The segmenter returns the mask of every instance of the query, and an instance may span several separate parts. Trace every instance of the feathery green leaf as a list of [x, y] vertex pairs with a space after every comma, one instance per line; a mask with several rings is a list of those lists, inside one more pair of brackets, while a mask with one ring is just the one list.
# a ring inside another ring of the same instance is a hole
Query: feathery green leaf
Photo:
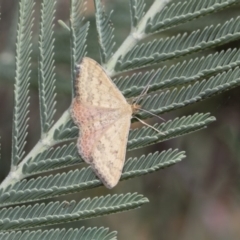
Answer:
[[65, 145], [57, 148], [55, 149], [52, 148], [41, 153], [37, 155], [34, 159], [30, 159], [24, 164], [23, 168], [23, 172], [26, 176], [33, 175], [39, 173], [50, 171], [57, 169], [63, 168], [77, 164], [79, 164], [83, 162], [83, 161], [77, 151], [75, 143], [70, 143], [69, 145]]
[[22, 231], [14, 232], [16, 231], [8, 232], [4, 232], [0, 233], [0, 240], [12, 240], [10, 239], [19, 240], [54, 240], [52, 239], [61, 240], [67, 240], [65, 239], [72, 240], [80, 239], [83, 240], [116, 240], [117, 238], [116, 239], [117, 232], [109, 232], [109, 230], [110, 229], [101, 227], [102, 228], [90, 228], [84, 229], [86, 228], [82, 227], [79, 229], [72, 229], [72, 228], [67, 230], [65, 229], [53, 229], [42, 231], [43, 230], [32, 231], [28, 231], [20, 232]]
[[57, 128], [54, 133], [54, 139], [59, 142], [64, 141], [71, 140], [77, 137], [78, 133], [78, 128], [73, 122], [71, 118], [69, 116], [69, 119]]
[[169, 68], [166, 67], [160, 68], [156, 71], [148, 71], [144, 73], [140, 72], [127, 76], [123, 77], [121, 76], [113, 81], [121, 91], [126, 98], [134, 97], [139, 95], [148, 84], [148, 93], [162, 89], [180, 85], [192, 82], [205, 77], [209, 77], [218, 73], [228, 70], [232, 68], [240, 65], [240, 50], [234, 49], [229, 49], [226, 51], [216, 52], [205, 57], [197, 58], [186, 61], [173, 65]]
[[185, 152], [179, 152], [177, 149], [175, 150], [170, 149], [166, 151], [162, 151], [161, 153], [157, 152], [148, 154], [147, 156], [143, 155], [139, 158], [131, 158], [127, 160], [124, 166], [123, 173], [121, 179], [125, 179], [124, 180], [138, 176], [147, 174], [170, 166], [179, 162], [184, 158], [185, 158]]
[[77, 65], [80, 61], [86, 54], [86, 44], [87, 36], [89, 28], [89, 22], [84, 23], [84, 13], [86, 9], [86, 1], [84, 0], [71, 0], [71, 15], [70, 19], [71, 41], [71, 51], [72, 62], [71, 60], [72, 68], [72, 93], [74, 93], [74, 83], [76, 76], [76, 67]]
[[131, 18], [131, 22], [132, 28], [135, 28], [138, 24], [140, 20], [141, 20], [145, 13], [144, 11], [145, 9], [146, 4], [145, 4], [144, 0], [130, 0], [130, 6]]
[[[5, 206], [50, 198], [81, 191], [92, 188], [97, 187], [102, 185], [101, 181], [97, 179], [95, 174], [90, 167], [86, 168], [82, 168], [81, 170], [69, 171], [70, 172], [55, 175], [51, 175], [46, 177], [40, 177], [36, 179], [31, 179], [28, 181], [24, 180], [15, 184], [10, 188], [6, 191], [1, 191], [0, 200], [0, 206]], [[168, 149], [170, 150], [159, 153], [160, 152], [151, 153], [146, 156], [144, 155], [139, 158], [131, 158], [126, 161], [122, 175], [121, 180], [135, 177], [153, 172], [171, 165], [176, 163], [182, 160], [185, 156], [184, 152], [180, 152], [177, 150]]]
[[95, 4], [95, 8], [96, 24], [98, 34], [100, 50], [101, 63], [103, 64], [107, 62], [111, 56], [115, 45], [114, 38], [114, 28], [112, 23], [110, 19], [113, 12], [114, 11], [110, 12], [109, 16], [106, 15], [104, 8], [100, 0], [94, 0]]
[[53, 123], [53, 117], [55, 113], [55, 106], [56, 104], [55, 99], [56, 95], [55, 90], [55, 74], [54, 70], [55, 68], [54, 64], [55, 62], [53, 58], [54, 56], [54, 43], [55, 39], [53, 37], [53, 25], [55, 10], [56, 0], [43, 0], [42, 3], [41, 16], [40, 31], [40, 35], [39, 46], [40, 52], [39, 75], [39, 91], [40, 111], [40, 115], [42, 134], [46, 133], [49, 130]]
[[[204, 80], [200, 82], [198, 81], [192, 85], [188, 85], [187, 87], [184, 87], [179, 90], [175, 89], [162, 92], [158, 95], [150, 96], [144, 99], [142, 103], [142, 108], [150, 111], [155, 114], [159, 114], [165, 112], [185, 106], [205, 99], [209, 97], [230, 89], [239, 85], [240, 85], [240, 70], [238, 66], [233, 70], [229, 70], [228, 72], [224, 72], [215, 76], [211, 77], [208, 81]], [[151, 115], [145, 112], [141, 112], [138, 114], [140, 118], [145, 118]]]
[[196, 113], [195, 115], [173, 119], [175, 120], [170, 120], [166, 123], [158, 124], [153, 125], [153, 127], [161, 132], [161, 134], [157, 133], [153, 128], [148, 127], [144, 127], [130, 131], [128, 143], [127, 148], [129, 151], [135, 149], [140, 148], [168, 140], [175, 137], [180, 136], [191, 133], [204, 128], [209, 124], [216, 120], [208, 114], [202, 114]]
[[186, 1], [182, 2], [172, 3], [164, 8], [161, 12], [156, 14], [148, 21], [145, 31], [147, 34], [159, 32], [168, 29], [199, 17], [202, 17], [210, 13], [218, 11], [237, 3], [239, 3], [239, 0], [200, 0], [202, 1], [196, 0], [192, 0], [190, 1]]
[[24, 155], [24, 147], [26, 143], [26, 139], [28, 126], [28, 121], [27, 114], [28, 116], [29, 98], [29, 85], [30, 77], [31, 69], [30, 71], [31, 62], [30, 64], [31, 59], [30, 55], [32, 50], [32, 42], [31, 44], [32, 36], [33, 16], [33, 12], [34, 0], [22, 0], [19, 4], [20, 7], [19, 12], [19, 19], [17, 39], [16, 50], [16, 73], [14, 89], [15, 96], [14, 103], [13, 129], [12, 136], [12, 165], [15, 166], [17, 165]]
[[123, 211], [140, 207], [143, 204], [148, 202], [148, 199], [136, 193], [131, 194], [129, 193], [124, 195], [123, 194], [119, 195], [110, 195], [99, 197], [84, 199], [77, 203], [74, 201], [69, 202], [65, 201], [61, 202], [51, 202], [47, 204], [44, 203], [40, 204], [31, 205], [11, 208], [4, 208], [0, 210], [0, 230], [10, 230], [27, 229], [35, 227], [45, 226], [79, 220], [90, 218]]
[[115, 68], [116, 71], [123, 71], [130, 69], [134, 69], [144, 67], [150, 64], [152, 65], [157, 63], [182, 56], [191, 53], [204, 50], [204, 49], [219, 45], [238, 39], [240, 36], [240, 17], [227, 21], [222, 25], [218, 24], [215, 28], [213, 25], [207, 27], [202, 31], [198, 30], [193, 32], [188, 36], [187, 34], [179, 35], [164, 39], [156, 40], [136, 46], [129, 52], [124, 56], [119, 59]]

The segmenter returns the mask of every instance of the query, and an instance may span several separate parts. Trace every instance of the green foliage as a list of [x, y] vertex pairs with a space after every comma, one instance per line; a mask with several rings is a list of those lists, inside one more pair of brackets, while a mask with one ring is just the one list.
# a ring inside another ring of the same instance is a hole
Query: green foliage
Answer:
[[130, 4], [131, 18], [132, 28], [135, 28], [137, 26], [144, 15], [145, 14], [144, 10], [145, 12], [145, 5], [146, 5], [144, 1], [145, 0], [136, 1], [138, 0], [130, 0]]
[[13, 239], [26, 240], [34, 240], [39, 239], [50, 240], [54, 239], [59, 240], [66, 240], [64, 239], [74, 240], [78, 239], [85, 240], [93, 239], [98, 240], [104, 239], [105, 240], [116, 240], [116, 232], [110, 232], [109, 234], [109, 229], [105, 228], [88, 228], [86, 229], [83, 227], [79, 229], [68, 229], [70, 230], [62, 229], [50, 230], [40, 231], [42, 230], [34, 231], [27, 231], [23, 232], [19, 231], [17, 232], [13, 231], [9, 233], [9, 232], [0, 233], [0, 239], [4, 239], [8, 240]]
[[118, 60], [115, 69], [117, 71], [122, 71], [130, 69], [134, 69], [157, 63], [189, 54], [197, 51], [201, 51], [207, 48], [220, 45], [237, 39], [240, 35], [240, 25], [239, 21], [240, 17], [226, 21], [223, 25], [211, 26], [207, 27], [202, 31], [198, 30], [192, 32], [188, 37], [188, 34], [179, 34], [170, 38], [155, 40], [137, 45], [123, 57]]
[[79, 62], [86, 54], [86, 40], [88, 32], [89, 26], [89, 22], [84, 23], [84, 19], [83, 15], [86, 9], [86, 1], [80, 0], [82, 1], [76, 0], [72, 0], [71, 2], [71, 6], [70, 29], [72, 38], [71, 39], [71, 45], [72, 43], [71, 51], [72, 49], [71, 53], [72, 63], [71, 61], [72, 67], [72, 95], [74, 95], [74, 90], [75, 72], [76, 66]]
[[191, 1], [187, 1], [175, 3], [165, 7], [161, 12], [154, 15], [148, 22], [146, 26], [145, 33], [154, 33], [162, 31], [168, 29], [199, 17], [203, 17], [205, 15], [222, 9], [230, 6], [234, 4], [238, 3], [238, 0], [203, 0], [200, 2], [197, 0], [193, 0]]
[[50, 1], [46, 0], [42, 2], [41, 19], [40, 35], [39, 46], [40, 52], [39, 75], [39, 90], [40, 116], [41, 122], [42, 134], [46, 133], [49, 130], [53, 123], [53, 117], [56, 110], [55, 109], [56, 102], [54, 101], [55, 97], [55, 80], [56, 82], [54, 70], [55, 69], [53, 57], [54, 57], [54, 47], [53, 28], [53, 24], [55, 9], [55, 1]]
[[44, 226], [72, 221], [80, 220], [97, 216], [101, 216], [106, 214], [118, 212], [139, 207], [143, 204], [148, 202], [147, 198], [144, 197], [135, 193], [132, 194], [128, 193], [129, 194], [112, 195], [108, 195], [104, 197], [96, 197], [92, 199], [88, 198], [82, 200], [78, 203], [74, 201], [69, 202], [65, 201], [61, 202], [51, 202], [47, 204], [44, 203], [19, 207], [3, 208], [0, 212], [1, 217], [0, 228], [3, 231], [28, 229], [30, 228]]
[[12, 167], [16, 166], [23, 157], [25, 153], [24, 148], [26, 141], [28, 125], [28, 121], [27, 114], [28, 116], [29, 98], [29, 86], [30, 76], [31, 56], [30, 58], [32, 44], [31, 41], [32, 36], [33, 16], [32, 18], [34, 4], [34, 0], [26, 0], [20, 2], [19, 7], [19, 12], [22, 17], [19, 19], [18, 28], [17, 42], [16, 49], [16, 66], [15, 87], [14, 91], [15, 95], [14, 108], [14, 112], [12, 140]]
[[173, 65], [169, 68], [166, 67], [160, 68], [156, 71], [148, 71], [144, 73], [140, 72], [125, 76], [121, 76], [113, 80], [115, 83], [122, 92], [126, 98], [134, 97], [140, 94], [143, 90], [146, 85], [151, 81], [151, 85], [149, 86], [148, 93], [161, 89], [165, 89], [184, 84], [193, 82], [197, 80], [209, 77], [220, 72], [226, 71], [230, 69], [240, 65], [240, 51], [236, 49], [229, 49], [226, 51], [217, 52], [214, 54], [209, 54], [208, 56], [194, 59]]
[[[38, 201], [98, 187], [102, 184], [92, 171], [90, 167], [66, 171], [59, 173], [54, 172], [47, 176], [49, 171], [80, 165], [83, 161], [77, 152], [75, 142], [79, 129], [73, 124], [68, 108], [54, 125], [53, 118], [55, 111], [55, 88], [54, 45], [53, 25], [55, 9], [55, 0], [42, 0], [39, 43], [39, 89], [40, 115], [42, 134], [41, 138], [32, 150], [24, 157], [24, 148], [27, 134], [28, 120], [29, 91], [32, 31], [34, 0], [20, 0], [16, 56], [15, 98], [13, 127], [12, 154], [12, 165], [10, 173], [1, 185], [0, 192], [0, 230], [0, 239], [52, 239], [53, 235], [57, 239], [116, 239], [116, 232], [109, 232], [104, 228], [57, 230], [15, 232], [21, 230], [52, 225], [95, 217], [136, 208], [147, 202], [147, 198], [136, 193], [103, 196], [92, 198], [84, 198], [80, 202], [70, 201], [27, 204], [31, 202]], [[195, 0], [174, 4], [156, 0], [147, 10], [144, 0], [130, 0], [131, 28], [129, 35], [114, 53], [114, 28], [110, 20], [112, 12], [107, 15], [100, 0], [95, 0], [95, 13], [101, 60], [103, 66], [127, 99], [140, 96], [141, 108], [156, 114], [160, 114], [178, 109], [205, 99], [234, 87], [240, 85], [239, 50], [231, 49], [167, 66], [146, 71], [144, 67], [155, 67], [160, 63], [235, 40], [240, 37], [239, 18], [227, 20], [223, 25], [209, 26], [202, 30], [198, 30], [188, 34], [179, 34], [170, 38], [163, 38], [147, 41], [146, 38], [169, 28], [222, 9], [239, 2], [235, 0], [224, 0], [199, 1]], [[151, 126], [130, 130], [127, 146], [128, 151], [140, 148], [203, 129], [216, 119], [208, 113], [194, 113], [196, 114], [176, 118], [160, 124], [154, 124], [155, 131]], [[74, 96], [75, 67], [86, 54], [86, 47], [89, 24], [84, 17], [86, 2], [82, 0], [71, 0], [69, 29], [65, 23], [64, 28], [70, 30], [71, 54], [72, 96]], [[121, 179], [125, 180], [153, 172], [177, 163], [185, 157], [185, 153], [176, 149], [170, 149], [159, 152], [155, 152], [126, 160]], [[152, 117], [150, 113], [140, 110], [136, 115], [141, 119]], [[139, 68], [143, 70], [133, 73], [124, 73]], [[142, 91], [147, 88], [147, 93], [141, 95]], [[9, 207], [24, 203], [25, 205]], [[39, 173], [44, 175], [35, 177]]]
[[156, 134], [155, 130], [149, 127], [144, 127], [130, 131], [128, 143], [128, 150], [131, 150], [154, 144], [162, 141], [193, 132], [200, 129], [205, 128], [207, 124], [209, 124], [214, 121], [216, 121], [214, 117], [209, 116], [209, 114], [199, 114], [197, 113], [192, 116], [177, 118], [173, 120], [169, 120], [167, 123], [157, 124], [152, 126], [162, 133]]
[[[188, 85], [179, 89], [175, 88], [170, 90], [165, 91], [159, 94], [155, 94], [154, 96], [147, 96], [142, 103], [142, 107], [151, 111], [152, 113], [157, 114], [163, 113], [175, 109], [180, 108], [185, 106], [207, 98], [216, 94], [222, 92], [239, 85], [240, 83], [240, 71], [238, 66], [233, 70], [229, 70], [228, 72], [224, 72], [215, 76], [213, 76], [207, 81], [205, 80], [196, 82], [192, 85]], [[142, 118], [146, 118], [151, 114], [144, 112], [137, 114]]]
[[[47, 176], [43, 177], [39, 177], [36, 179], [32, 179], [28, 181], [24, 180], [13, 185], [5, 191], [1, 191], [1, 195], [0, 200], [1, 204], [0, 206], [5, 206], [50, 198], [75, 192], [79, 192], [88, 189], [100, 186], [101, 182], [96, 178], [93, 172], [90, 167], [86, 168], [82, 168], [81, 170], [70, 171], [65, 173], [54, 175]], [[139, 158], [131, 159], [127, 160], [124, 168], [121, 180], [135, 177], [141, 175], [149, 173], [171, 165], [176, 163], [180, 161], [185, 157], [184, 153], [176, 150], [174, 151], [170, 150], [161, 152], [160, 154], [156, 152], [147, 156], [143, 156]]]
[[83, 161], [79, 156], [77, 152], [76, 145], [75, 143], [69, 143], [71, 144], [60, 146], [62, 147], [52, 148], [48, 149], [40, 153], [33, 159], [30, 158], [24, 165], [23, 168], [23, 173], [26, 175], [32, 175], [37, 174], [43, 172], [50, 171], [56, 169], [64, 168], [76, 164], [82, 163]]
[[98, 34], [99, 39], [100, 55], [102, 64], [106, 63], [108, 61], [112, 54], [113, 49], [115, 45], [113, 31], [114, 33], [114, 29], [110, 20], [110, 19], [112, 12], [107, 16], [104, 10], [104, 8], [100, 0], [94, 0], [95, 4], [96, 12], [95, 17], [96, 15], [96, 23]]

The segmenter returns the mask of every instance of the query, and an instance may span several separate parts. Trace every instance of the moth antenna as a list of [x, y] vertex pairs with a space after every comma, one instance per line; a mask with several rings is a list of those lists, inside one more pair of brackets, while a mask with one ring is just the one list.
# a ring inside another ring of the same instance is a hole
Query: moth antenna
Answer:
[[135, 118], [143, 124], [151, 128], [161, 134], [164, 135], [164, 134], [154, 127], [148, 124], [142, 120], [135, 116], [133, 117]]
[[152, 81], [157, 74], [157, 70], [156, 72], [152, 71], [153, 72], [153, 76], [152, 76], [147, 84], [140, 94], [136, 99], [135, 104], [138, 104], [141, 98], [145, 95], [146, 95], [150, 87], [150, 85]]
[[147, 93], [149, 89], [150, 85], [148, 84], [142, 91], [140, 94], [137, 98], [135, 102], [135, 104], [138, 104], [142, 97], [147, 94]]
[[162, 118], [159, 116], [153, 113], [152, 112], [145, 109], [143, 109], [139, 107], [138, 106], [138, 110], [140, 110], [148, 113], [151, 114], [151, 115], [156, 117], [165, 122], [166, 120], [163, 118]]
[[140, 104], [138, 104], [142, 97], [147, 94], [147, 92], [149, 89], [150, 85], [147, 85], [142, 91], [139, 96], [135, 97], [132, 98], [132, 100], [131, 105], [135, 104], [138, 105]]

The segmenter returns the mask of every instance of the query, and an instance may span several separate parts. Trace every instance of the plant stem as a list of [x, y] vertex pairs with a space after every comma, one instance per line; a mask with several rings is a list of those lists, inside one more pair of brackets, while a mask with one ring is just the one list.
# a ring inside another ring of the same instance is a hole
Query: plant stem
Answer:
[[18, 166], [11, 169], [8, 175], [0, 185], [1, 189], [5, 189], [6, 187], [19, 181], [25, 177], [23, 170], [24, 165], [28, 162], [29, 163], [40, 153], [48, 149], [58, 143], [54, 138], [54, 134], [55, 130], [59, 128], [60, 126], [64, 124], [70, 119], [70, 115], [69, 110], [66, 110], [62, 115], [60, 118], [53, 126], [49, 131], [49, 132], [44, 135], [34, 147], [24, 158]]

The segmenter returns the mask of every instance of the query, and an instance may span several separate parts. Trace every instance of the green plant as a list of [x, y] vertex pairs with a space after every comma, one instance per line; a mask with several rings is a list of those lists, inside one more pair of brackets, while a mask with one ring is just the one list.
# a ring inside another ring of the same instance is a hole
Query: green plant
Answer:
[[[13, 125], [12, 160], [10, 173], [1, 185], [0, 194], [1, 240], [10, 236], [15, 239], [22, 237], [32, 239], [37, 236], [42, 239], [58, 236], [57, 239], [74, 239], [73, 230], [52, 230], [29, 232], [16, 232], [28, 229], [84, 219], [136, 208], [147, 202], [147, 197], [134, 193], [102, 196], [91, 199], [84, 199], [77, 203], [73, 201], [54, 202], [19, 206], [15, 205], [48, 199], [100, 186], [101, 182], [97, 179], [89, 167], [47, 176], [34, 178], [38, 174], [79, 164], [83, 162], [77, 153], [74, 141], [77, 135], [78, 130], [70, 118], [69, 110], [65, 111], [58, 121], [54, 124], [53, 119], [55, 111], [55, 84], [53, 27], [55, 0], [42, 0], [39, 46], [40, 51], [39, 68], [39, 85], [41, 128], [41, 138], [34, 148], [26, 156], [24, 150], [28, 126], [29, 85], [31, 68], [31, 53], [32, 49], [31, 40], [32, 33], [34, 0], [20, 0], [16, 58], [15, 101]], [[100, 55], [102, 65], [122, 92], [126, 98], [137, 97], [151, 80], [147, 95], [141, 103], [142, 107], [155, 114], [161, 114], [197, 102], [234, 87], [240, 84], [239, 53], [237, 49], [229, 50], [179, 63], [170, 67], [164, 67], [154, 70], [126, 75], [121, 73], [147, 67], [152, 67], [159, 63], [219, 45], [239, 38], [240, 34], [239, 18], [229, 20], [224, 25], [208, 26], [203, 31], [198, 30], [188, 34], [179, 35], [169, 38], [147, 41], [146, 38], [183, 23], [235, 4], [240, 1], [228, 0], [192, 1], [175, 4], [156, 0], [145, 14], [145, 1], [130, 0], [131, 23], [132, 29], [129, 35], [118, 49], [114, 52], [114, 29], [104, 10], [100, 0], [95, 0], [96, 14], [96, 22], [99, 39]], [[160, 134], [148, 127], [132, 130], [129, 135], [128, 150], [140, 148], [202, 129], [216, 119], [209, 114], [197, 113], [193, 115], [174, 119], [165, 123], [153, 125], [163, 134]], [[170, 149], [161, 153], [155, 152], [143, 157], [126, 160], [121, 180], [149, 173], [174, 164], [182, 160], [185, 156], [184, 152]], [[71, 32], [72, 84], [75, 78], [75, 66], [86, 53], [86, 46], [89, 23], [84, 20], [85, 1], [72, 0], [71, 9], [70, 26], [64, 26]], [[116, 238], [116, 233], [103, 228], [81, 229], [75, 230], [75, 234], [82, 239], [112, 239]], [[140, 112], [137, 116], [142, 119], [152, 116], [145, 112]], [[54, 146], [61, 143], [66, 143], [56, 148]]]

